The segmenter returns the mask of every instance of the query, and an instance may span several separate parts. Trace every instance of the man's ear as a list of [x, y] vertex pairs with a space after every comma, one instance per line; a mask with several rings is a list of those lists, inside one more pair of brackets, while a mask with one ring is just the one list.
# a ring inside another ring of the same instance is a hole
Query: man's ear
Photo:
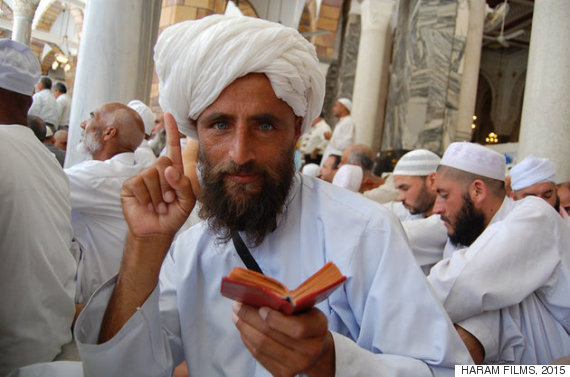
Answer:
[[303, 117], [296, 117], [295, 124], [295, 140], [297, 140], [300, 138], [301, 134], [301, 130], [303, 123]]
[[425, 180], [425, 184], [427, 188], [430, 192], [435, 192], [435, 182], [436, 172], [432, 172], [427, 176]]
[[469, 196], [473, 203], [476, 208], [480, 208], [482, 203], [483, 203], [489, 194], [489, 191], [486, 183], [479, 179], [476, 179], [470, 184], [468, 189], [469, 191]]
[[111, 126], [107, 127], [103, 130], [102, 135], [103, 140], [106, 141], [111, 139], [117, 135], [117, 129], [114, 127]]

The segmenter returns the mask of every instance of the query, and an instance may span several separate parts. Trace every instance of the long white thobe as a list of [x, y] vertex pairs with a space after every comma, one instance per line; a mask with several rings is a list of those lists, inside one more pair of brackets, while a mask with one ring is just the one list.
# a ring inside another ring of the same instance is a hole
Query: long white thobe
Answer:
[[413, 253], [418, 263], [427, 276], [430, 270], [434, 264], [443, 259], [443, 252], [447, 239], [447, 230], [438, 214], [434, 214], [426, 218], [413, 219], [402, 221], [402, 225], [406, 233]]
[[331, 128], [323, 118], [309, 130], [306, 134], [302, 136], [301, 140], [301, 144], [300, 148], [302, 153], [306, 154], [310, 154], [316, 149], [323, 153], [326, 148], [328, 141], [323, 135], [327, 132], [331, 132]]
[[0, 125], [0, 243], [0, 346], [0, 376], [5, 376], [10, 370], [27, 364], [53, 360], [60, 352], [62, 346], [71, 340], [71, 325], [75, 312], [73, 299], [75, 291], [75, 262], [70, 251], [72, 232], [70, 220], [69, 187], [67, 179], [57, 161], [35, 136], [30, 128], [20, 125]]
[[[328, 317], [335, 344], [337, 376], [370, 376], [375, 375], [412, 376], [453, 375], [452, 365], [472, 362], [441, 306], [434, 297], [411, 253], [400, 224], [387, 210], [358, 195], [313, 178], [297, 174], [284, 214], [278, 218], [278, 227], [257, 247], [250, 251], [265, 274], [276, 278], [290, 287], [295, 287], [329, 261], [334, 261], [348, 280], [317, 307]], [[76, 324], [76, 335], [85, 370], [89, 376], [171, 376], [173, 367], [186, 359], [190, 376], [269, 376], [268, 372], [255, 360], [243, 344], [239, 334], [232, 321], [232, 301], [220, 295], [221, 278], [229, 273], [234, 266], [244, 266], [232, 243], [220, 243], [203, 221], [178, 237], [166, 257], [161, 270], [159, 286], [116, 335], [108, 342], [97, 345], [99, 327], [115, 281], [108, 282], [94, 294]]]
[[549, 363], [570, 353], [570, 235], [562, 220], [549, 204], [540, 198], [529, 197], [516, 202], [507, 197], [484, 231], [470, 247], [457, 250], [432, 268], [428, 279], [453, 321], [459, 323], [479, 339], [487, 351], [486, 361], [536, 364]]
[[41, 118], [44, 122], [49, 123], [53, 125], [57, 128], [59, 123], [60, 113], [60, 108], [52, 92], [48, 89], [43, 89], [33, 95], [33, 102], [27, 114]]
[[85, 303], [98, 286], [116, 274], [119, 269], [128, 227], [124, 218], [120, 198], [120, 192], [124, 180], [139, 173], [144, 167], [136, 162], [134, 153], [120, 153], [107, 160], [103, 161], [92, 160], [84, 161], [65, 170], [70, 182], [70, 193], [72, 222], [75, 240], [79, 243], [81, 251], [78, 267], [77, 278], [78, 285], [76, 299], [77, 303]]
[[323, 157], [321, 161], [321, 166], [323, 165], [325, 160], [330, 154], [334, 154], [341, 155], [346, 148], [354, 143], [355, 131], [355, 124], [350, 115], [340, 118], [335, 126], [331, 137], [323, 154]]

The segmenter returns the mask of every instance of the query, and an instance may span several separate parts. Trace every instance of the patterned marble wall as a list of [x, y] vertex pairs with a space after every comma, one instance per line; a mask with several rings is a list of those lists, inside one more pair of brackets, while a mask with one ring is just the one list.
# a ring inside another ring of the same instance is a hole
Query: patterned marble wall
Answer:
[[443, 150], [444, 129], [454, 129], [456, 120], [461, 80], [461, 72], [468, 18], [458, 16], [458, 11], [465, 8], [468, 0], [411, 0], [400, 2], [397, 26], [394, 41], [389, 92], [382, 145], [382, 150], [425, 148], [441, 154]]

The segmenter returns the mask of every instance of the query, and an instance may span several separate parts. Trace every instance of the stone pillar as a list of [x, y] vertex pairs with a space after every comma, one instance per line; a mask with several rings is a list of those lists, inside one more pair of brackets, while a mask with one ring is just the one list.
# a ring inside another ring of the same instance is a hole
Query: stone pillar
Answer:
[[570, 2], [566, 0], [553, 0], [551, 1], [535, 1], [527, 71], [519, 140], [518, 162], [530, 154], [551, 159], [558, 166], [557, 179], [561, 182], [570, 180], [570, 108], [568, 101], [570, 94], [570, 51], [567, 47], [570, 39]]
[[[448, 129], [444, 136], [443, 147], [444, 151], [450, 143], [454, 141], [471, 141], [473, 116], [475, 111], [477, 92], [477, 87], [481, 57], [483, 29], [485, 16], [485, 3], [479, 0], [470, 0], [467, 2], [459, 2], [458, 16], [457, 26], [467, 25], [464, 57], [461, 62], [462, 66], [459, 72], [461, 76], [461, 81], [456, 123], [456, 127]], [[462, 17], [468, 18], [468, 22], [462, 21]]]
[[32, 26], [33, 18], [39, 2], [39, 0], [14, 0], [13, 5], [13, 21], [12, 40], [19, 42], [26, 45], [30, 45]]
[[391, 51], [392, 34], [390, 22], [394, 11], [395, 0], [364, 0], [361, 4], [362, 25], [353, 95], [353, 108], [351, 114], [356, 126], [355, 143], [368, 145], [375, 151], [380, 151], [382, 140], [384, 117], [388, 90], [389, 66]]
[[139, 99], [148, 104], [153, 72], [152, 53], [158, 30], [161, 5], [161, 0], [99, 0], [86, 2], [85, 18], [80, 45], [72, 100], [67, 150], [65, 167], [69, 167], [87, 158], [75, 150], [83, 132], [79, 124], [89, 116], [90, 112], [106, 102], [117, 102], [126, 103], [133, 99]]

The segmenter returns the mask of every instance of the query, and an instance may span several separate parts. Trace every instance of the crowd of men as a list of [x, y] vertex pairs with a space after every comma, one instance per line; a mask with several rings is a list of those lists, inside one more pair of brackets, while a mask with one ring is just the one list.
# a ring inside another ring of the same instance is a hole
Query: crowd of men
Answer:
[[[547, 159], [528, 156], [507, 172], [504, 155], [478, 144], [453, 142], [441, 157], [423, 148], [408, 152], [382, 178], [375, 173], [376, 156], [368, 146], [355, 144], [350, 99], [340, 97], [332, 110], [339, 121], [332, 130], [322, 117], [325, 82], [313, 47], [295, 30], [265, 20], [215, 15], [170, 26], [161, 33], [154, 51], [162, 114], [156, 117], [142, 101], [100, 104], [81, 125], [83, 136], [78, 148], [90, 154], [91, 159], [65, 169], [52, 148], [57, 148], [55, 130], [62, 122], [47, 112], [31, 113], [37, 100], [44, 107], [52, 93], [31, 50], [16, 42], [0, 39], [0, 134], [2, 171], [0, 217], [3, 231], [0, 243], [3, 259], [0, 289], [2, 301], [13, 303], [0, 310], [0, 376], [29, 376], [41, 370], [47, 376], [168, 376], [184, 374], [192, 376], [330, 376], [361, 375], [451, 376], [455, 364], [481, 363], [546, 364], [570, 356], [570, 252], [569, 183], [556, 178], [561, 169]], [[330, 296], [307, 311], [292, 315], [227, 299], [220, 294], [221, 279], [238, 266], [252, 267], [294, 288], [328, 262], [334, 262], [348, 280]], [[295, 166], [294, 156], [298, 148], [305, 164], [301, 174]], [[76, 345], [79, 355], [71, 355], [65, 350]], [[82, 360], [57, 364], [54, 360]], [[59, 87], [60, 99], [67, 91]]]

